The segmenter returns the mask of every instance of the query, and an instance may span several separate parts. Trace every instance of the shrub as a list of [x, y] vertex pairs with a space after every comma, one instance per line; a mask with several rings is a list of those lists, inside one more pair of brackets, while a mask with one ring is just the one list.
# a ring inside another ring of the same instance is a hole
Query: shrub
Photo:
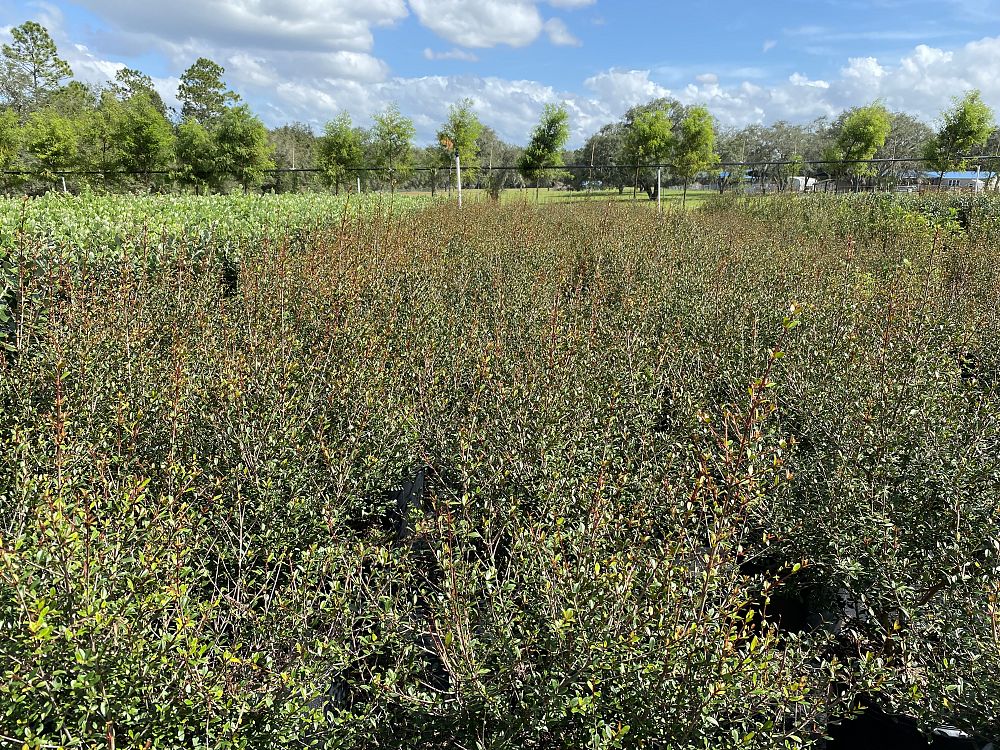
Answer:
[[[217, 228], [198, 235], [184, 216], [152, 233], [122, 233], [120, 217], [97, 231], [84, 217], [114, 200], [58, 204], [83, 229], [28, 222], [7, 241], [26, 272], [11, 311], [25, 323], [0, 376], [0, 712], [0, 736], [17, 745], [193, 747], [806, 747], [866, 695], [922, 721], [996, 732], [996, 594], [998, 270], [989, 234], [949, 231], [878, 204], [790, 201], [657, 216], [627, 207], [435, 206], [394, 210], [367, 204], [321, 216], [294, 197], [304, 221], [261, 220], [255, 203], [229, 197], [198, 206]], [[174, 211], [170, 199], [143, 199], [149, 217]], [[121, 238], [113, 252], [93, 252], [95, 236]]]

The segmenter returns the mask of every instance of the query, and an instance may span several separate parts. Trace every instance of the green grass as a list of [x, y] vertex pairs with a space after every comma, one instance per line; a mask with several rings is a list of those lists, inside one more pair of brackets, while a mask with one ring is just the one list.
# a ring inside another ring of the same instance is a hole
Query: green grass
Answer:
[[[617, 190], [586, 191], [556, 190], [544, 188], [536, 193], [534, 188], [508, 189], [501, 194], [501, 202], [505, 204], [525, 201], [530, 203], [557, 204], [604, 203], [634, 203], [640, 206], [656, 207], [657, 203], [648, 199], [645, 193], [641, 192], [633, 199], [631, 189], [620, 194]], [[686, 206], [691, 209], [700, 206], [718, 192], [711, 190], [688, 190]], [[682, 203], [682, 191], [678, 189], [666, 189], [663, 193], [663, 205], [680, 207]], [[481, 189], [463, 189], [463, 200], [471, 202], [489, 200], [488, 191]], [[406, 195], [429, 196], [430, 191], [406, 192]], [[447, 191], [438, 191], [437, 197], [448, 197]], [[455, 191], [451, 192], [451, 198], [455, 199]]]

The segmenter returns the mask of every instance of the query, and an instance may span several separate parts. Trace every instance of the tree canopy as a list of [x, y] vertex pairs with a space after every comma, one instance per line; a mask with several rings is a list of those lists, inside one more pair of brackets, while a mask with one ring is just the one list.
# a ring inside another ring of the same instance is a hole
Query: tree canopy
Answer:
[[719, 158], [715, 151], [715, 132], [713, 118], [705, 107], [692, 107], [687, 113], [680, 125], [675, 144], [672, 161], [674, 174], [683, 182], [685, 203], [688, 186], [698, 174], [714, 169], [719, 162]]
[[[224, 82], [225, 69], [213, 60], [200, 56], [183, 72], [177, 91], [178, 109], [168, 108], [153, 79], [139, 69], [118, 66], [109, 82], [76, 81], [47, 29], [31, 20], [9, 30], [10, 40], [0, 48], [0, 164], [5, 172], [0, 189], [51, 190], [56, 172], [68, 172], [68, 189], [150, 187], [149, 174], [168, 172], [157, 188], [176, 185], [225, 190], [236, 184], [279, 191], [325, 186], [338, 190], [362, 174], [369, 188], [401, 186], [434, 191], [444, 182], [440, 171], [460, 155], [466, 184], [486, 188], [495, 196], [509, 185], [572, 177], [572, 187], [614, 186], [622, 192], [629, 183], [655, 199], [656, 173], [649, 165], [670, 162], [669, 181], [686, 186], [722, 161], [747, 165], [722, 171], [718, 188], [753, 179], [758, 189], [783, 188], [792, 174], [837, 175], [878, 180], [883, 185], [919, 178], [929, 167], [941, 173], [979, 163], [988, 174], [1000, 167], [1000, 139], [992, 111], [978, 90], [966, 92], [943, 114], [936, 132], [914, 115], [889, 111], [878, 102], [808, 123], [778, 122], [727, 128], [716, 137], [716, 124], [708, 110], [664, 96], [631, 107], [615, 121], [597, 125], [591, 135], [574, 130], [576, 151], [566, 156], [571, 129], [566, 106], [546, 105], [525, 146], [505, 142], [479, 119], [474, 99], [463, 99], [449, 106], [438, 129], [428, 132], [426, 115], [419, 122], [427, 142], [418, 147], [415, 123], [394, 104], [375, 114], [371, 128], [357, 127], [346, 113], [334, 119], [319, 137], [304, 123], [265, 126]], [[487, 158], [492, 167], [515, 167], [479, 175]], [[271, 165], [279, 167], [273, 181], [260, 182]], [[577, 164], [580, 171], [562, 170], [566, 157]]]
[[372, 151], [376, 166], [386, 171], [393, 193], [399, 181], [409, 175], [413, 168], [412, 142], [415, 135], [415, 129], [412, 120], [402, 115], [397, 105], [391, 104], [385, 110], [374, 117], [374, 126], [371, 133]]
[[216, 145], [208, 129], [192, 117], [180, 123], [177, 129], [175, 148], [182, 181], [199, 191], [203, 188], [219, 184], [215, 170], [216, 158]]
[[176, 98], [182, 103], [181, 117], [186, 120], [190, 118], [206, 126], [213, 124], [222, 117], [227, 104], [239, 102], [239, 96], [228, 89], [222, 79], [224, 68], [210, 59], [202, 57], [189, 67], [181, 77]]
[[673, 124], [665, 106], [654, 109], [640, 110], [625, 128], [622, 147], [625, 160], [635, 166], [635, 176], [633, 188], [633, 198], [638, 189], [640, 169], [642, 165], [650, 163], [658, 164], [668, 159], [674, 147]]
[[145, 96], [161, 115], [167, 116], [168, 110], [161, 96], [154, 87], [151, 77], [137, 70], [126, 67], [119, 70], [116, 74], [115, 81], [111, 84], [110, 89], [121, 101], [128, 101], [138, 96]]
[[942, 114], [942, 127], [925, 148], [925, 157], [932, 168], [942, 174], [950, 169], [960, 169], [966, 166], [969, 161], [965, 158], [977, 148], [986, 144], [995, 127], [993, 111], [983, 102], [981, 94], [977, 89], [968, 92], [960, 99], [955, 99], [952, 108]]
[[832, 173], [861, 177], [876, 174], [874, 165], [856, 162], [873, 159], [878, 151], [883, 148], [891, 131], [891, 118], [884, 106], [879, 103], [869, 105], [851, 110], [844, 114], [836, 129], [834, 144], [828, 149], [826, 159], [831, 162]]
[[58, 55], [57, 47], [46, 29], [35, 21], [28, 21], [10, 30], [12, 43], [2, 45], [2, 80], [0, 92], [6, 104], [22, 114], [29, 112], [44, 104], [45, 97], [58, 89], [64, 80], [72, 77], [72, 71], [68, 63]]
[[544, 176], [554, 177], [557, 173], [556, 169], [564, 164], [562, 151], [569, 138], [568, 112], [564, 107], [547, 103], [539, 123], [534, 130], [529, 143], [519, 160], [518, 165], [519, 170], [526, 179], [535, 181], [537, 193], [538, 181]]
[[443, 161], [449, 165], [456, 155], [460, 157], [462, 169], [470, 182], [476, 178], [480, 165], [478, 141], [483, 131], [483, 126], [473, 110], [473, 103], [471, 99], [465, 99], [450, 106], [448, 118], [437, 134], [438, 141]]
[[259, 187], [264, 178], [264, 171], [274, 167], [266, 129], [262, 122], [252, 113], [246, 104], [225, 108], [218, 120], [213, 134], [216, 148], [216, 170], [232, 177], [247, 191], [251, 187]]
[[350, 115], [343, 111], [338, 117], [327, 123], [323, 134], [318, 143], [318, 162], [327, 183], [333, 186], [339, 191], [342, 186], [355, 179], [360, 175], [359, 168], [364, 162], [364, 147], [362, 133], [354, 127]]

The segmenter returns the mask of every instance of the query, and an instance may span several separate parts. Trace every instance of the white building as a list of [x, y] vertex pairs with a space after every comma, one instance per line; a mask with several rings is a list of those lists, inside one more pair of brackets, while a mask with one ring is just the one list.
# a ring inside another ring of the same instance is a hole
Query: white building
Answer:
[[793, 176], [788, 178], [787, 183], [787, 189], [791, 192], [810, 192], [815, 189], [817, 182], [816, 178], [801, 176]]

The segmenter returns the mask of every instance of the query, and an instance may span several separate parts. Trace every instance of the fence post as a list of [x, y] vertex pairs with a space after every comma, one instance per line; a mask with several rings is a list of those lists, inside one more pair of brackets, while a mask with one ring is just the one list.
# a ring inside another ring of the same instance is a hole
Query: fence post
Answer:
[[361, 181], [359, 175], [357, 178], [357, 194], [361, 195]]
[[657, 167], [657, 203], [658, 213], [662, 216], [662, 192], [661, 187], [662, 167]]
[[462, 207], [462, 188], [461, 169], [460, 156], [456, 153], [456, 176], [457, 184], [458, 206], [460, 210]]

